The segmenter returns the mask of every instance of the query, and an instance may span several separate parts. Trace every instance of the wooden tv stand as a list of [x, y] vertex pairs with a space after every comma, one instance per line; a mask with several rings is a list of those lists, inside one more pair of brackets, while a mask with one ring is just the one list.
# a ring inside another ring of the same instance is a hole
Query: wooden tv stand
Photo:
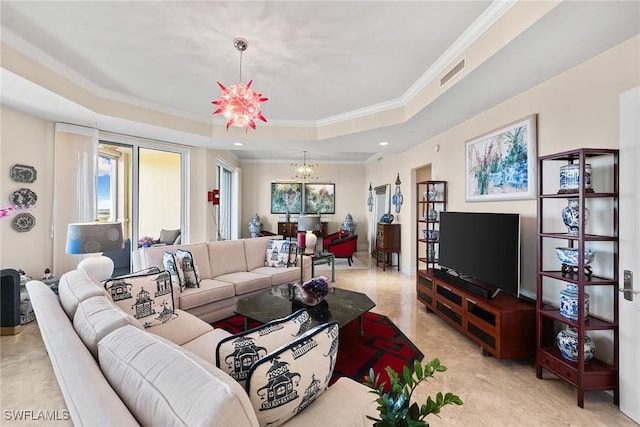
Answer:
[[434, 275], [432, 270], [419, 270], [417, 274], [417, 299], [426, 305], [428, 312], [433, 312], [473, 341], [480, 345], [483, 353], [506, 359], [531, 358], [535, 356], [535, 304], [526, 302], [506, 293], [501, 292], [491, 299], [480, 297], [443, 278]]

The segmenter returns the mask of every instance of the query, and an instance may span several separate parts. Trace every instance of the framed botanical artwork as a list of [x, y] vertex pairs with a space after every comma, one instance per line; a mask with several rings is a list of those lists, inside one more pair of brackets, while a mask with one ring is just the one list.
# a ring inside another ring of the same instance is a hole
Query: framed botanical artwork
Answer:
[[305, 183], [305, 212], [312, 214], [335, 214], [335, 184], [313, 184]]
[[302, 210], [302, 184], [295, 182], [279, 182], [275, 183], [271, 183], [271, 214], [286, 214], [287, 212], [291, 214], [299, 214]]
[[530, 199], [535, 197], [537, 151], [536, 115], [534, 114], [470, 140], [466, 142], [466, 161], [465, 165], [466, 183], [466, 201], [473, 201]]

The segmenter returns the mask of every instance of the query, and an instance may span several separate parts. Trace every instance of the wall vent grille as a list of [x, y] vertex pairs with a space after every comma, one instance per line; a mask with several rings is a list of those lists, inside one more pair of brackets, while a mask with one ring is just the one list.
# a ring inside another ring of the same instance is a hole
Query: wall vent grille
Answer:
[[466, 59], [463, 59], [457, 64], [448, 72], [440, 79], [440, 86], [443, 86], [457, 74], [463, 70], [465, 68], [466, 64]]

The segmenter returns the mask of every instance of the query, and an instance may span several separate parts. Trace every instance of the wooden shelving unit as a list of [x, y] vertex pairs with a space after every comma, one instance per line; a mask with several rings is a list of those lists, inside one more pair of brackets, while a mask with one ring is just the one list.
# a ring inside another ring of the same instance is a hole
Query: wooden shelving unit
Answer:
[[[416, 265], [417, 270], [416, 279], [416, 288], [418, 300], [425, 304], [428, 311], [433, 311], [434, 307], [433, 302], [433, 270], [438, 264], [437, 258], [438, 250], [438, 237], [433, 234], [439, 231], [439, 213], [447, 210], [447, 182], [439, 180], [417, 181], [416, 222], [416, 252], [417, 256]], [[437, 213], [429, 217], [429, 211]]]
[[[545, 369], [577, 388], [577, 405], [584, 408], [584, 395], [585, 391], [612, 390], [614, 403], [618, 405], [618, 290], [618, 207], [619, 199], [618, 150], [608, 149], [578, 149], [538, 158], [538, 168], [537, 279], [536, 318], [537, 324], [536, 351], [536, 376], [541, 379]], [[556, 344], [556, 334], [567, 326], [577, 329], [577, 343], [583, 343], [586, 333], [598, 331], [599, 338], [595, 357], [588, 362], [584, 360], [584, 345], [577, 345], [577, 363], [562, 356]], [[576, 235], [560, 231], [565, 226], [560, 219], [561, 212], [558, 207], [562, 201], [569, 198], [578, 199], [579, 209], [579, 228]], [[578, 291], [577, 319], [570, 319], [561, 313], [559, 289], [563, 289], [566, 283], [577, 285]], [[559, 167], [571, 164], [579, 164], [579, 184], [575, 192], [568, 192], [560, 187]], [[554, 247], [577, 247], [579, 263], [572, 271], [561, 267], [561, 263], [556, 256]], [[590, 305], [606, 312], [606, 317], [596, 312], [585, 315], [585, 294], [589, 289], [592, 299], [595, 294], [601, 300], [596, 303], [592, 300]], [[586, 249], [596, 250], [593, 275], [586, 269], [585, 254]], [[594, 188], [589, 188], [588, 179], [584, 179], [587, 163], [592, 166], [591, 178]], [[609, 344], [610, 348], [603, 351], [597, 351], [601, 344]], [[585, 211], [590, 210], [589, 219]]]

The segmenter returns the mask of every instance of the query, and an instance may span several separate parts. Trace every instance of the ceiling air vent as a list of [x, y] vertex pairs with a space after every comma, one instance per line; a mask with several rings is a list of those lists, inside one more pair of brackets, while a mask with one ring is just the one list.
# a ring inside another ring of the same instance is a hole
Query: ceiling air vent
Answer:
[[466, 64], [466, 63], [465, 59], [462, 59], [459, 63], [455, 65], [452, 69], [443, 76], [440, 81], [440, 85], [443, 86], [457, 74], [465, 68]]

